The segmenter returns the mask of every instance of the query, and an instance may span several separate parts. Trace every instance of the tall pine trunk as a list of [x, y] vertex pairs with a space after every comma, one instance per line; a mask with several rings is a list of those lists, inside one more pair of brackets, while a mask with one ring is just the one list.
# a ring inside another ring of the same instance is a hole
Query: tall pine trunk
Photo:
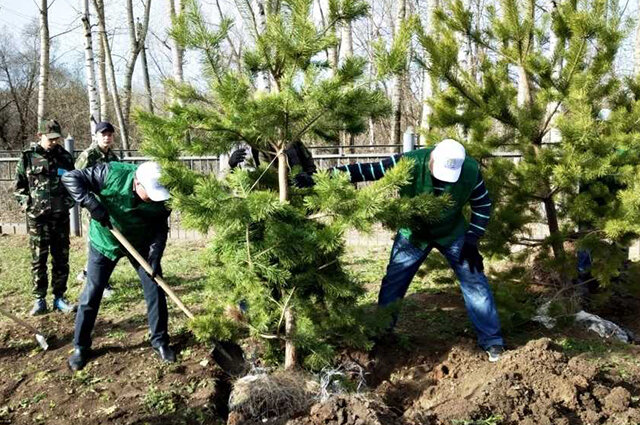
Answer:
[[[175, 82], [182, 83], [184, 79], [183, 76], [183, 49], [173, 37], [170, 42], [172, 62], [172, 74]], [[183, 10], [183, 5], [182, 0], [168, 0], [168, 6], [170, 17], [172, 22], [178, 17], [179, 17]]]
[[48, 0], [40, 0], [40, 66], [37, 115], [38, 122], [45, 119], [48, 112], [47, 107], [50, 67], [50, 44], [48, 20]]
[[90, 119], [91, 135], [94, 135], [95, 123], [101, 121], [100, 107], [96, 87], [96, 82], [95, 67], [93, 51], [93, 43], [90, 19], [89, 4], [89, 0], [83, 0], [83, 11], [82, 22], [84, 31], [85, 53], [85, 69], [90, 116], [94, 119]]
[[[149, 112], [154, 113], [153, 100], [151, 88], [150, 78], [147, 59], [146, 48], [143, 42], [143, 46], [140, 53], [140, 57], [141, 61], [143, 82], [145, 89], [145, 93], [146, 107]], [[138, 23], [138, 32], [142, 31], [141, 25], [142, 24]]]

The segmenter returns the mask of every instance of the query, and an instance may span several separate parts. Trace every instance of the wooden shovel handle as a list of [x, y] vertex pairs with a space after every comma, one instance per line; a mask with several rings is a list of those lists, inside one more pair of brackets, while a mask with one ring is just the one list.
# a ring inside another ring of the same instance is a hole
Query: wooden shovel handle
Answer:
[[36, 334], [40, 334], [40, 331], [25, 321], [19, 318], [10, 312], [0, 307], [0, 314], [2, 314], [24, 327]]
[[[144, 269], [150, 276], [153, 276], [153, 271], [150, 265], [129, 242], [119, 230], [115, 228], [110, 228], [112, 233], [125, 248]], [[194, 317], [193, 313], [186, 307], [166, 282], [160, 276], [155, 276], [154, 278], [156, 282], [175, 303], [185, 314], [189, 319], [193, 319]]]

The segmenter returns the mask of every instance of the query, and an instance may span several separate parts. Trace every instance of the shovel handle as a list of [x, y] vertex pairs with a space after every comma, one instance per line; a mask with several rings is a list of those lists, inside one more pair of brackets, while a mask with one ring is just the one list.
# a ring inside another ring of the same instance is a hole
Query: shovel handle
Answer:
[[40, 331], [36, 329], [36, 328], [25, 321], [19, 318], [13, 314], [3, 308], [0, 307], [0, 314], [2, 314], [11, 319], [20, 325], [28, 329], [34, 333], [36, 334], [40, 334]]
[[[125, 248], [144, 269], [150, 276], [153, 276], [153, 271], [151, 266], [129, 242], [119, 230], [115, 228], [110, 228], [111, 232]], [[160, 276], [155, 276], [154, 280], [185, 314], [189, 319], [193, 319], [194, 317], [193, 313], [187, 308], [164, 280]]]

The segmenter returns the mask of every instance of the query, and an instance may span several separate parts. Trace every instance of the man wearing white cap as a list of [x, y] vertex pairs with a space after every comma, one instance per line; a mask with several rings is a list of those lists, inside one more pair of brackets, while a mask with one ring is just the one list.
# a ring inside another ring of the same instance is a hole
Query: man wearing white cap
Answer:
[[[503, 340], [501, 336], [499, 320], [493, 296], [483, 269], [483, 263], [477, 247], [477, 240], [484, 234], [491, 210], [491, 201], [482, 178], [478, 162], [466, 155], [464, 147], [456, 140], [446, 139], [431, 148], [417, 150], [394, 156], [379, 162], [363, 164], [359, 163], [334, 168], [349, 173], [352, 182], [371, 181], [379, 179], [403, 156], [414, 160], [411, 185], [402, 189], [401, 196], [413, 197], [423, 193], [449, 193], [454, 204], [445, 210], [437, 222], [419, 223], [399, 230], [392, 249], [391, 256], [379, 293], [378, 304], [384, 307], [391, 305], [404, 297], [413, 278], [431, 250], [435, 247], [443, 254], [459, 279], [468, 315], [477, 333], [479, 345], [488, 353], [490, 361], [497, 361], [503, 350]], [[463, 208], [470, 203], [472, 214], [468, 225], [463, 213]], [[396, 313], [393, 318], [392, 328], [398, 318]]]
[[[161, 275], [160, 261], [166, 244], [168, 230], [167, 219], [170, 213], [165, 204], [169, 197], [169, 191], [159, 183], [161, 168], [156, 162], [146, 162], [138, 166], [126, 163], [110, 162], [64, 174], [62, 181], [74, 200], [88, 210], [92, 218], [89, 233], [90, 245], [86, 283], [80, 298], [75, 324], [74, 341], [75, 351], [68, 361], [70, 369], [75, 371], [83, 368], [90, 356], [91, 336], [104, 290], [119, 259], [126, 254], [109, 229], [116, 227], [148, 261], [156, 274]], [[164, 292], [135, 260], [130, 260], [141, 281], [146, 303], [152, 346], [164, 362], [175, 362], [175, 353], [169, 348], [167, 303]]]

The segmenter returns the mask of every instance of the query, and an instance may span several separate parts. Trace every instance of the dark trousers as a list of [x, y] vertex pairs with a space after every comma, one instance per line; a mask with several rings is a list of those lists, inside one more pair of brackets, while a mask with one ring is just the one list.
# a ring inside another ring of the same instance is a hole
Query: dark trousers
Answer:
[[[112, 260], [102, 254], [90, 245], [86, 281], [80, 298], [75, 323], [74, 342], [75, 348], [86, 349], [90, 348], [92, 343], [91, 334], [93, 330], [104, 290], [117, 263], [117, 260]], [[143, 289], [144, 296], [147, 307], [147, 311], [152, 347], [158, 347], [169, 343], [168, 330], [168, 314], [165, 293], [151, 278], [138, 263], [130, 259], [131, 263], [139, 276]], [[141, 255], [147, 258], [148, 252], [140, 251]]]
[[54, 297], [63, 297], [66, 291], [69, 272], [69, 213], [65, 212], [46, 214], [37, 218], [28, 218], [27, 221], [32, 259], [32, 270], [33, 292], [36, 298], [45, 298], [48, 286], [47, 265], [49, 254], [51, 254], [51, 284]]

